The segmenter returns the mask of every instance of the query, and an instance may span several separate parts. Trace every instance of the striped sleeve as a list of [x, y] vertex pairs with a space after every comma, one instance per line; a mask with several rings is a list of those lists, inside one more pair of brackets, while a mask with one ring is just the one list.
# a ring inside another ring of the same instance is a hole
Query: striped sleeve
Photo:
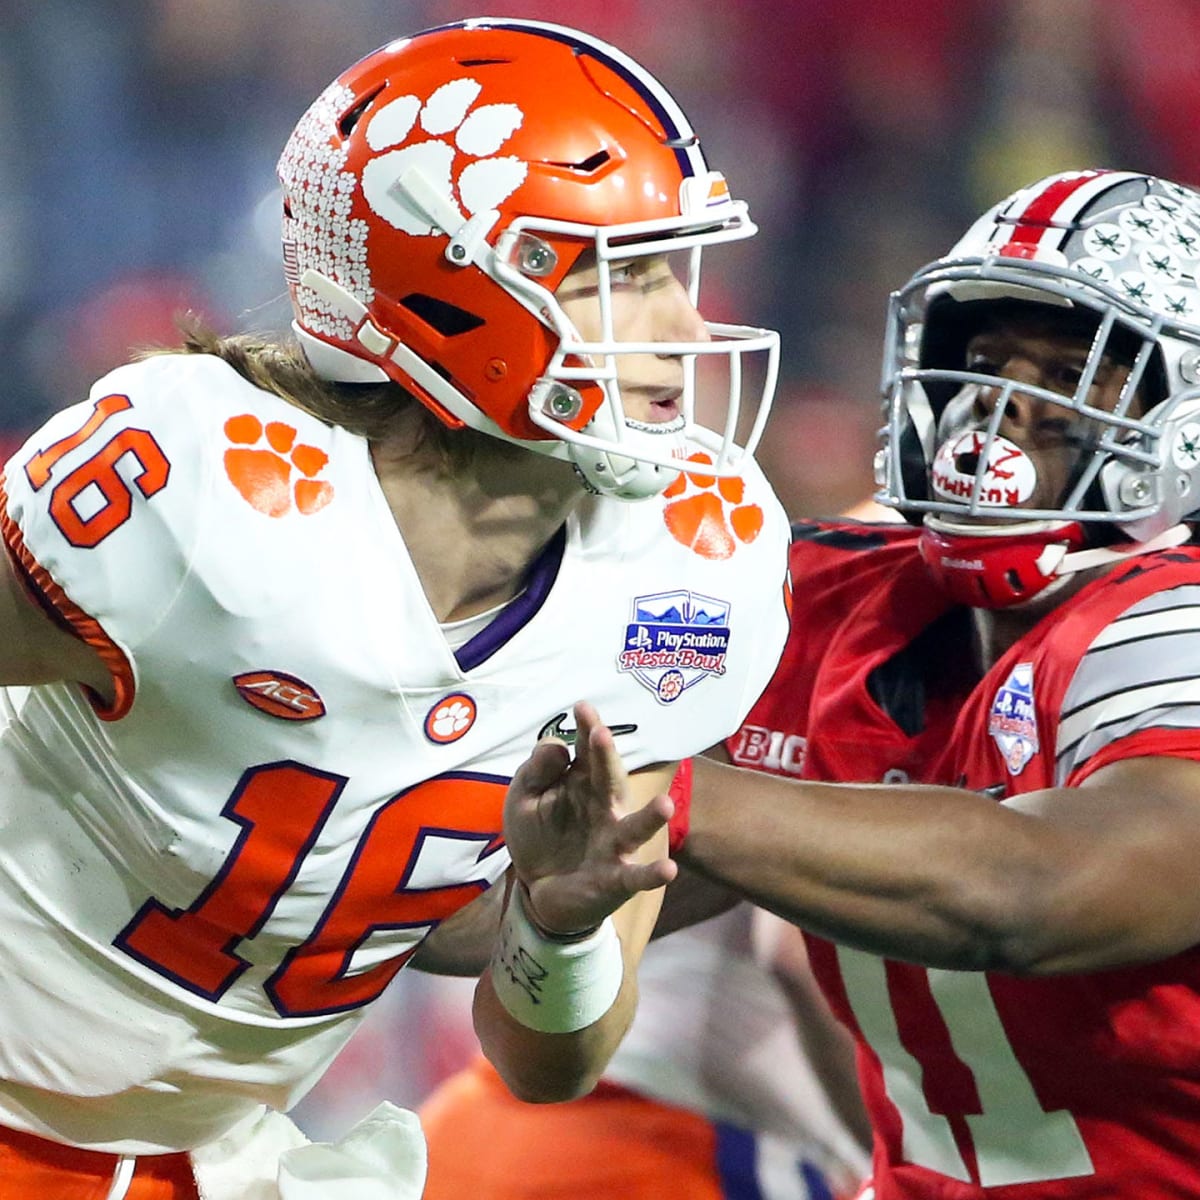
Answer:
[[1056, 781], [1061, 785], [1099, 753], [1116, 742], [1147, 730], [1200, 730], [1200, 585], [1185, 585], [1145, 597], [1102, 630], [1085, 653], [1064, 698], [1056, 743]]

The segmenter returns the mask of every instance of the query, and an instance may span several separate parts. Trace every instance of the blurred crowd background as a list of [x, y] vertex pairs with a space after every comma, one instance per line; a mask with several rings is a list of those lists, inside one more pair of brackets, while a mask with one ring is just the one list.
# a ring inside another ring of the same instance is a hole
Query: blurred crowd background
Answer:
[[[1015, 187], [1052, 171], [1090, 166], [1129, 167], [1200, 183], [1200, 4], [1193, 0], [743, 0], [509, 0], [489, 6], [440, 0], [0, 0], [0, 340], [6, 357], [0, 384], [0, 449], [5, 457], [51, 410], [85, 397], [90, 381], [141, 345], [174, 343], [173, 314], [190, 307], [221, 329], [283, 329], [290, 318], [279, 265], [279, 208], [273, 164], [294, 122], [325, 84], [356, 58], [400, 34], [482, 13], [565, 21], [611, 40], [653, 70], [688, 111], [712, 163], [750, 205], [761, 236], [722, 260], [705, 315], [778, 327], [784, 337], [782, 383], [760, 457], [794, 516], [835, 512], [866, 496], [877, 415], [878, 367], [887, 294], [920, 265], [948, 249], [974, 215]], [[318, 1135], [359, 1115], [371, 1091], [411, 1104], [471, 1051], [460, 989], [405, 976], [300, 1114]]]

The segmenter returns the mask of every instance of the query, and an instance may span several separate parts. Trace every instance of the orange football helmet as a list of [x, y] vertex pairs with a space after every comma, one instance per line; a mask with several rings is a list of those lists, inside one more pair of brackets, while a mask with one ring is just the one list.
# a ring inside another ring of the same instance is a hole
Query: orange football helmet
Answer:
[[[745, 326], [706, 323], [707, 341], [637, 343], [613, 340], [609, 264], [679, 250], [688, 251], [688, 297], [696, 304], [701, 247], [755, 234], [744, 203], [733, 200], [722, 176], [709, 170], [691, 127], [668, 92], [644, 69], [608, 44], [568, 28], [534, 21], [478, 19], [426, 31], [384, 46], [344, 72], [313, 104], [294, 130], [278, 164], [284, 195], [284, 262], [295, 313], [294, 329], [314, 369], [327, 379], [351, 382], [397, 381], [453, 428], [465, 425], [574, 463], [593, 490], [629, 498], [656, 494], [672, 481], [691, 443], [714, 451], [716, 474], [732, 474], [742, 452], [733, 439], [742, 405], [743, 354], [765, 353], [758, 405], [744, 452], [753, 452], [766, 418], [778, 368], [778, 334]], [[687, 378], [678, 421], [648, 426], [626, 419], [617, 380], [616, 357], [634, 352], [681, 357]], [[585, 342], [554, 297], [555, 290], [586, 249], [596, 253], [602, 337]], [[728, 370], [728, 418], [719, 434], [694, 423], [695, 356], [725, 356]]]

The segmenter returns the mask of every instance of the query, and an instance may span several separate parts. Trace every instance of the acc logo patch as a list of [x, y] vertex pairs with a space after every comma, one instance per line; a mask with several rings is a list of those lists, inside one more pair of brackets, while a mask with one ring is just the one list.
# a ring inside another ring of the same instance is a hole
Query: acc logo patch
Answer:
[[454, 693], [442, 698], [429, 710], [424, 723], [424, 734], [430, 741], [440, 745], [453, 743], [461, 738], [472, 728], [477, 716], [477, 707], [473, 699], [465, 693]]
[[243, 673], [232, 678], [238, 692], [250, 705], [271, 716], [290, 721], [310, 721], [325, 715], [326, 709], [323, 701], [314, 688], [296, 677], [282, 672], [262, 670]]
[[684, 590], [635, 597], [631, 622], [626, 626], [624, 647], [618, 658], [618, 670], [631, 675], [663, 704], [673, 703], [686, 690], [708, 677], [723, 675], [730, 633], [730, 603]]
[[1010, 775], [1019, 775], [1039, 749], [1039, 743], [1033, 695], [1033, 665], [1027, 662], [1017, 664], [993, 699], [988, 722], [988, 732], [997, 743]]

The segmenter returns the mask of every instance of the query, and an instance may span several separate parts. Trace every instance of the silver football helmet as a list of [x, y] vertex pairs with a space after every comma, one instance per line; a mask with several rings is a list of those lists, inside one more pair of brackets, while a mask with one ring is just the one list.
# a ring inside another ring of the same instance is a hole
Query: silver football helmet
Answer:
[[[930, 527], [951, 529], [980, 543], [986, 538], [1082, 523], [1085, 543], [1116, 539], [1148, 543], [1200, 509], [1200, 193], [1175, 183], [1137, 173], [1093, 170], [1055, 175], [1013, 194], [979, 218], [947, 256], [921, 269], [890, 300], [883, 378], [887, 421], [876, 465], [878, 499]], [[1069, 313], [1093, 343], [1073, 396], [1021, 384], [1019, 389], [1085, 418], [1091, 432], [1066, 492], [1054, 508], [1014, 507], [1014, 492], [1002, 484], [1006, 442], [999, 433], [1004, 403], [998, 403], [985, 427], [975, 431], [971, 454], [952, 443], [945, 410], [966, 384], [1013, 390], [1019, 385], [965, 369], [964, 349], [981, 319], [996, 303], [1053, 305]], [[1088, 405], [1089, 389], [1105, 353], [1130, 365], [1130, 374], [1113, 412]]]

